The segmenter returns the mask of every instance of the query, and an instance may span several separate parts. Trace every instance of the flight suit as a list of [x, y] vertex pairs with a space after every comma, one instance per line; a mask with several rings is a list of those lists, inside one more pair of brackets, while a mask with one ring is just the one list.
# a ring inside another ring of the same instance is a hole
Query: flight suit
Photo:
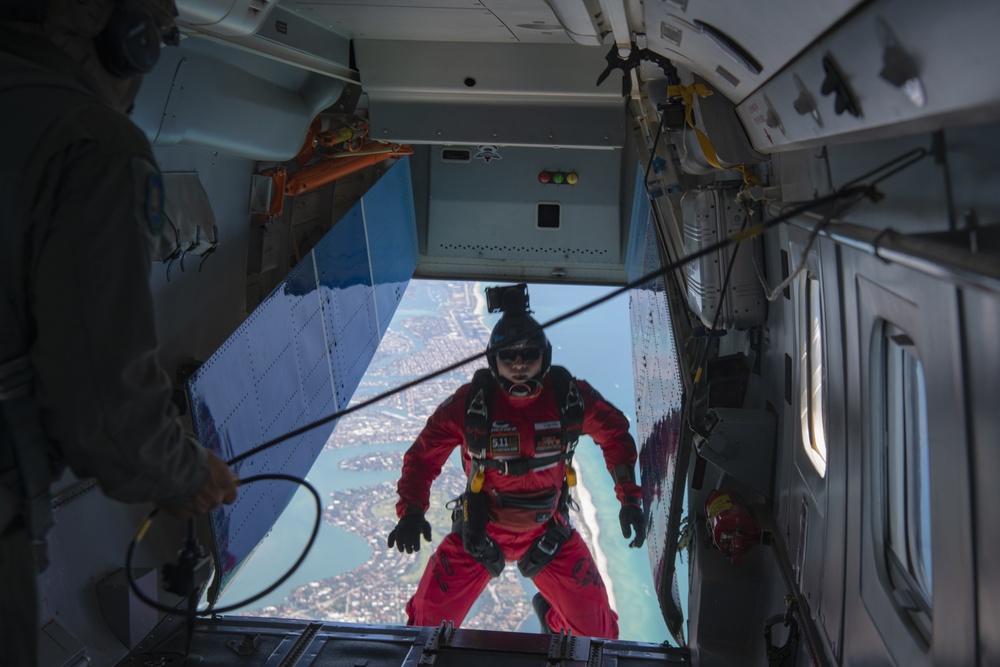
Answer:
[[[153, 304], [149, 288], [152, 246], [162, 230], [162, 182], [146, 136], [102, 97], [98, 87], [80, 65], [43, 40], [0, 28], [0, 143], [3, 147], [0, 183], [0, 294], [12, 319], [3, 323], [0, 344], [0, 363], [24, 354], [34, 371], [33, 394], [47, 444], [53, 477], [67, 463], [78, 477], [95, 477], [106, 495], [125, 502], [151, 501], [168, 508], [181, 505], [196, 497], [208, 477], [207, 453], [185, 433], [171, 401], [172, 384], [157, 360]], [[0, 625], [8, 637], [34, 638], [37, 628], [35, 578], [25, 536], [24, 515], [0, 525]], [[15, 468], [9, 415], [0, 412], [0, 480], [16, 485], [22, 474]], [[34, 647], [5, 641], [0, 647], [0, 664], [34, 664]]]
[[[547, 520], [566, 521], [556, 509], [566, 472], [564, 460], [516, 477], [488, 467], [481, 492], [490, 500], [487, 534], [501, 549], [509, 566], [522, 558], [545, 531]], [[588, 548], [574, 529], [555, 557], [532, 579], [551, 607], [545, 619], [553, 632], [568, 630], [577, 635], [613, 638], [618, 636], [617, 614], [610, 608], [606, 588]], [[406, 606], [409, 625], [435, 626], [449, 619], [459, 626], [491, 578], [486, 568], [464, 550], [461, 536], [453, 532], [445, 537], [432, 556], [415, 593]], [[466, 406], [471, 385], [466, 384], [439, 406], [405, 456], [398, 488], [397, 515], [401, 517], [412, 508], [427, 512], [432, 483], [456, 446], [462, 446], [463, 464], [468, 475], [472, 461], [465, 439]], [[489, 459], [527, 459], [559, 453], [561, 423], [551, 374], [547, 374], [538, 397], [514, 398], [501, 391], [495, 392], [491, 414]], [[626, 417], [583, 380], [575, 380], [585, 404], [582, 431], [600, 445], [609, 471], [623, 465], [634, 468], [637, 455]], [[638, 503], [642, 492], [634, 482], [623, 481], [614, 487], [619, 501]], [[551, 497], [551, 507], [524, 509], [518, 499]]]

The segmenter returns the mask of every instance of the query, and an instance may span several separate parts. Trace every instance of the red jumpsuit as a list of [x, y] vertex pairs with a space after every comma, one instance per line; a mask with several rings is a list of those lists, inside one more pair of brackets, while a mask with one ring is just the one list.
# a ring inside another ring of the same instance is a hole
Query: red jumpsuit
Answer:
[[[554, 558], [534, 578], [534, 583], [551, 606], [546, 619], [553, 632], [568, 630], [579, 636], [618, 638], [617, 614], [610, 608], [606, 589], [589, 550], [575, 529]], [[454, 533], [447, 535], [431, 558], [414, 595], [406, 605], [409, 625], [436, 626], [449, 619], [458, 627], [491, 578], [485, 567], [464, 551], [461, 536]], [[471, 384], [466, 384], [439, 406], [405, 456], [398, 488], [397, 514], [401, 517], [410, 507], [428, 510], [431, 485], [455, 447], [461, 444], [464, 468], [468, 476], [471, 461], [465, 439], [466, 403]], [[561, 421], [550, 374], [544, 378], [542, 392], [536, 397], [516, 399], [499, 389], [495, 392], [488, 458], [512, 459], [551, 455], [561, 451]], [[508, 568], [514, 565], [545, 530], [548, 514], [497, 506], [497, 493], [530, 496], [561, 490], [565, 475], [564, 461], [518, 477], [487, 468], [482, 492], [489, 495], [491, 507], [487, 533], [503, 551]], [[622, 464], [634, 469], [637, 454], [626, 417], [583, 380], [575, 380], [585, 404], [582, 432], [601, 446], [609, 471]], [[635, 483], [625, 481], [614, 487], [619, 500], [638, 502], [642, 492]]]

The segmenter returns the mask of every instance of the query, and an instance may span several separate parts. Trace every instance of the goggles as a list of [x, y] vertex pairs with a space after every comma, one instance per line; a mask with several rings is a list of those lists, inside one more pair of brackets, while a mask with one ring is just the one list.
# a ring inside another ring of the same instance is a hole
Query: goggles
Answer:
[[517, 349], [505, 349], [497, 352], [498, 359], [506, 363], [513, 363], [519, 358], [526, 363], [530, 363], [539, 360], [542, 355], [541, 349], [536, 347], [528, 347]]

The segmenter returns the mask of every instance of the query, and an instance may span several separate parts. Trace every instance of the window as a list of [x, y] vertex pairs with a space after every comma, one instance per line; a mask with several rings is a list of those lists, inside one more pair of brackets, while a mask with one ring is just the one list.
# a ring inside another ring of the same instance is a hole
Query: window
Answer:
[[927, 405], [924, 372], [913, 341], [900, 328], [883, 321], [882, 328], [884, 427], [883, 439], [884, 532], [886, 565], [896, 604], [915, 624], [925, 639], [929, 640], [933, 589], [932, 571], [929, 445], [927, 423]]
[[820, 281], [811, 273], [807, 273], [801, 283], [799, 340], [801, 353], [800, 366], [802, 370], [800, 396], [800, 418], [803, 446], [810, 461], [821, 477], [825, 477], [827, 456], [824, 407], [825, 374], [822, 307]]

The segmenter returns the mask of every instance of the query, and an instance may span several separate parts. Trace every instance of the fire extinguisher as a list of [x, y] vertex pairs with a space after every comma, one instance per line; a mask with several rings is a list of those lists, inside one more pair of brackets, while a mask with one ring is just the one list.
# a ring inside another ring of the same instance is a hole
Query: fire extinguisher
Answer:
[[741, 557], [760, 541], [760, 530], [741, 497], [735, 492], [726, 490], [716, 489], [709, 494], [705, 506], [708, 530], [716, 547], [726, 555], [734, 565], [740, 563]]

